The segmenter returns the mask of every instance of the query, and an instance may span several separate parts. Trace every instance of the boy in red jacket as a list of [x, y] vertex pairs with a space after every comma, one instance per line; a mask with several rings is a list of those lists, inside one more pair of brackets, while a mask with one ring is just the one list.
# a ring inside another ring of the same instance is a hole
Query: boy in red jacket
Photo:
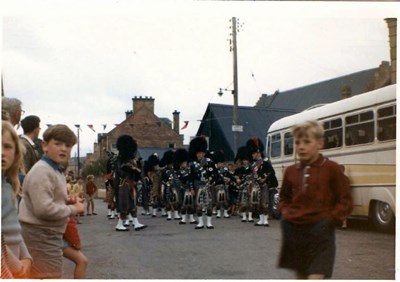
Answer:
[[[88, 175], [87, 177], [87, 181], [85, 189], [86, 198], [87, 202], [87, 215], [89, 216], [93, 214], [93, 215], [97, 215], [97, 214], [94, 210], [94, 197], [98, 189], [94, 182], [94, 175]], [[90, 212], [91, 209], [91, 214]]]
[[296, 126], [292, 130], [299, 162], [288, 167], [285, 172], [280, 193], [280, 203], [279, 207], [282, 214], [282, 224], [283, 242], [278, 267], [294, 269], [299, 279], [319, 279], [330, 278], [332, 274], [335, 254], [335, 234], [334, 221], [342, 221], [349, 215], [352, 209], [352, 202], [349, 181], [338, 164], [323, 157], [319, 152], [323, 148], [324, 140], [324, 131], [321, 125], [315, 121], [308, 121]]

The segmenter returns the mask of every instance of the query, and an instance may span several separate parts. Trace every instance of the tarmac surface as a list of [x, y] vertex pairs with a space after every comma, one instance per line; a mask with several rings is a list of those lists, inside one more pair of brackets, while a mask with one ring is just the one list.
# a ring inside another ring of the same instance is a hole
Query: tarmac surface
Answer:
[[[107, 208], [102, 199], [96, 199], [94, 208], [99, 215], [82, 217], [83, 224], [78, 225], [83, 247], [82, 251], [89, 259], [86, 279], [253, 279], [295, 279], [293, 271], [278, 268], [277, 265], [281, 243], [280, 221], [271, 219], [269, 227], [257, 227], [252, 223], [243, 223], [239, 216], [218, 219], [214, 216], [212, 222], [215, 228], [196, 230], [192, 224], [179, 225], [177, 220], [168, 221], [159, 214], [155, 219], [149, 216], [139, 215], [139, 221], [149, 227], [136, 232], [132, 227], [126, 232], [115, 232], [116, 220], [107, 219]], [[379, 233], [369, 228], [365, 221], [350, 221], [348, 230], [336, 230], [336, 253], [335, 266], [332, 279], [395, 279], [395, 235]], [[71, 279], [73, 275], [74, 264], [64, 258], [64, 278]]]

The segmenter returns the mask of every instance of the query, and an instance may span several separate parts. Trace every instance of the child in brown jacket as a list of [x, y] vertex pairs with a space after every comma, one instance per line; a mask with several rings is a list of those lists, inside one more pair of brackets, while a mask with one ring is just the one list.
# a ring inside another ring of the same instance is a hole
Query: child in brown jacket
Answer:
[[340, 166], [335, 162], [325, 158], [318, 152], [323, 148], [324, 140], [324, 131], [321, 125], [315, 121], [308, 121], [296, 126], [292, 130], [299, 162], [286, 168], [280, 193], [280, 210], [282, 214], [282, 226], [283, 240], [279, 262], [279, 267], [294, 269], [299, 279], [319, 279], [330, 278], [332, 274], [335, 254], [335, 233], [334, 222], [344, 220], [350, 213], [352, 209], [352, 201], [349, 182]]
[[[94, 182], [94, 175], [88, 175], [87, 177], [87, 181], [85, 189], [86, 198], [87, 202], [87, 215], [90, 216], [91, 214], [95, 215], [97, 215], [98, 214], [94, 212], [94, 197], [97, 191], [97, 187]], [[91, 209], [91, 213], [90, 212]]]

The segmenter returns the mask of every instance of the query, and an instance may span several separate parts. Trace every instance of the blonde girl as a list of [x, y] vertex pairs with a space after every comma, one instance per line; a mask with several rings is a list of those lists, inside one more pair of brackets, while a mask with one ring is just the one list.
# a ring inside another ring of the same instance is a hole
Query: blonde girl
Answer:
[[30, 271], [32, 263], [32, 258], [24, 242], [21, 232], [21, 227], [18, 220], [16, 198], [20, 188], [20, 184], [18, 174], [22, 165], [22, 154], [21, 147], [19, 143], [19, 138], [12, 125], [6, 121], [2, 121], [2, 207], [2, 222], [1, 226], [2, 232], [2, 240], [4, 240], [7, 254], [7, 259], [6, 263], [14, 278], [29, 278]]

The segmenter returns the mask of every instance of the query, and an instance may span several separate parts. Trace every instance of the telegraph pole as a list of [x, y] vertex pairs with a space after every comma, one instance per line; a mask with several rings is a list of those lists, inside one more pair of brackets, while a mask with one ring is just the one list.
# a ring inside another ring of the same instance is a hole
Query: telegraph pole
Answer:
[[78, 178], [80, 175], [80, 132], [79, 134], [80, 128], [78, 128], [77, 137], [77, 160], [78, 164], [77, 162], [78, 174]]
[[80, 129], [80, 125], [79, 124], [75, 124], [75, 126], [77, 129], [77, 167], [78, 171], [77, 176], [80, 176], [80, 131], [79, 133]]
[[232, 40], [233, 62], [233, 74], [234, 88], [232, 92], [234, 96], [233, 117], [233, 123], [232, 127], [233, 135], [233, 154], [235, 155], [237, 151], [238, 147], [238, 140], [239, 134], [242, 130], [243, 129], [239, 126], [238, 105], [238, 96], [239, 92], [238, 85], [238, 72], [237, 49], [237, 27], [236, 18], [232, 16]]

